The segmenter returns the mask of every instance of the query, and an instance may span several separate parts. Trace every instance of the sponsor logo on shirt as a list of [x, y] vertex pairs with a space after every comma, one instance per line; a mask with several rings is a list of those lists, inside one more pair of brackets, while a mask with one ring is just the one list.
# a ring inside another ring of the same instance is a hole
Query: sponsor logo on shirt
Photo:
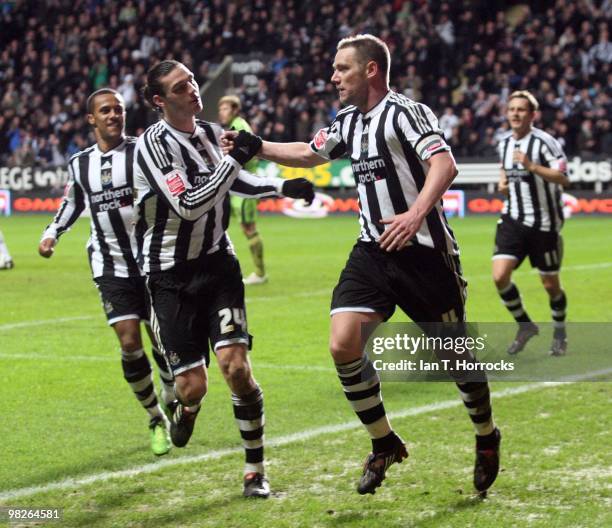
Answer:
[[171, 195], [171, 196], [175, 197], [183, 193], [186, 189], [185, 184], [181, 176], [177, 171], [168, 175], [166, 179], [166, 184]]
[[199, 173], [194, 175], [190, 178], [190, 181], [194, 187], [205, 183], [209, 181], [211, 173]]
[[315, 136], [313, 142], [314, 140], [314, 146], [318, 149], [322, 149], [325, 144], [327, 140], [327, 133], [326, 129], [320, 129]]
[[508, 182], [519, 182], [528, 180], [532, 174], [525, 169], [513, 168], [511, 169], [506, 169], [506, 175]]
[[351, 164], [355, 179], [357, 184], [369, 184], [386, 178], [386, 168], [384, 160], [378, 156], [371, 158], [357, 161], [353, 160]]
[[128, 186], [123, 186], [115, 188], [111, 188], [98, 192], [91, 193], [89, 201], [90, 201], [90, 208], [93, 213], [103, 212], [118, 209], [122, 207], [131, 206], [133, 205], [133, 201], [132, 188]]

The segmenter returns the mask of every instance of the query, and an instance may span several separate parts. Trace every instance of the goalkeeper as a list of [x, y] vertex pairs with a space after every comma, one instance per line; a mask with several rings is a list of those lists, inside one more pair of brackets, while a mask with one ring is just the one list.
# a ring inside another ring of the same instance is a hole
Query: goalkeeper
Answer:
[[[241, 228], [247, 238], [255, 269], [252, 273], [243, 280], [244, 284], [251, 285], [264, 284], [268, 280], [265, 271], [263, 252], [263, 242], [257, 230], [256, 222], [258, 198], [244, 198], [237, 196], [231, 196], [231, 212], [233, 217], [239, 217]], [[244, 118], [240, 117], [241, 103], [239, 97], [235, 95], [226, 95], [218, 101], [219, 123], [227, 129], [252, 131], [250, 126]], [[243, 167], [248, 171], [256, 175], [258, 161], [254, 158]]]

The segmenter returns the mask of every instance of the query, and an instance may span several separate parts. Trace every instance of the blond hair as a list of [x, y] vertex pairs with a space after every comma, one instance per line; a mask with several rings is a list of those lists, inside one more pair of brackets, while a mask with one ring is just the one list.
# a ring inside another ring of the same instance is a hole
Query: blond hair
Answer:
[[218, 106], [221, 106], [223, 104], [229, 104], [233, 110], [236, 110], [240, 111], [241, 107], [241, 102], [239, 97], [235, 95], [228, 95], [221, 97], [218, 102]]
[[515, 98], [522, 98], [527, 100], [529, 104], [530, 109], [532, 113], [537, 111], [539, 108], [539, 104], [536, 98], [529, 91], [525, 90], [520, 90], [514, 92], [509, 96], [508, 103]]

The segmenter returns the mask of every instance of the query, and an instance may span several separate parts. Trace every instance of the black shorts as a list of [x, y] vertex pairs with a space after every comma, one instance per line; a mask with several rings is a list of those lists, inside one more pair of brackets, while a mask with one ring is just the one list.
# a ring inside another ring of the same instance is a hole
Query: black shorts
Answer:
[[331, 307], [331, 314], [347, 311], [381, 313], [386, 321], [392, 316], [397, 305], [416, 323], [464, 321], [465, 317], [465, 299], [467, 282], [461, 277], [461, 267], [458, 257], [445, 254], [435, 249], [417, 245], [410, 246], [398, 252], [389, 253], [381, 249], [378, 244], [358, 242], [353, 248], [333, 293]]
[[122, 320], [135, 319], [149, 321], [149, 297], [145, 285], [145, 281], [144, 277], [132, 277], [126, 278], [102, 276], [93, 279], [99, 292], [103, 308], [110, 326]]
[[239, 263], [235, 256], [219, 251], [204, 258], [178, 265], [167, 271], [152, 273], [146, 278], [152, 301], [151, 325], [175, 375], [203, 364], [208, 365], [210, 360], [208, 340], [214, 351], [226, 345], [241, 343], [250, 347], [251, 338], [248, 333], [244, 297], [244, 287]]
[[493, 259], [505, 258], [513, 258], [517, 260], [515, 268], [519, 267], [527, 255], [533, 268], [537, 268], [542, 274], [555, 274], [559, 272], [561, 265], [563, 253], [563, 243], [561, 235], [555, 231], [548, 232], [528, 227], [507, 216], [502, 216], [497, 224]]

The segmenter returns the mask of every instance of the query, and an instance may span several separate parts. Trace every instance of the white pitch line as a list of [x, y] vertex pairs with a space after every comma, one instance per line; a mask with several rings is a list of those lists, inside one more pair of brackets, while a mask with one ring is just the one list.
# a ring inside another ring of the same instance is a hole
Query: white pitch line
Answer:
[[116, 358], [101, 356], [89, 356], [81, 355], [59, 356], [39, 354], [15, 353], [0, 353], [0, 360], [5, 359], [16, 359], [38, 361], [58, 361], [63, 363], [68, 361], [89, 362], [119, 362], [120, 358], [119, 354]]
[[[607, 268], [612, 267], [612, 262], [605, 262], [601, 263], [587, 264], [582, 265], [566, 266], [562, 267], [560, 273], [578, 271]], [[470, 275], [465, 275], [465, 279], [468, 281], [473, 280], [490, 279], [492, 282], [492, 276], [489, 272], [488, 274]], [[540, 273], [537, 269], [529, 269], [529, 271], [521, 270], [514, 271], [514, 274], [522, 275], [536, 275]]]
[[[165, 468], [192, 463], [201, 462], [243, 452], [243, 447], [237, 447], [218, 450], [202, 454], [162, 460], [158, 462], [123, 470], [104, 472], [80, 478], [72, 478], [41, 485], [4, 491], [0, 493], [0, 501], [5, 501], [47, 492], [74, 488], [118, 478], [125, 478], [154, 472]], [[352, 421], [310, 429], [267, 440], [266, 447], [279, 447], [315, 438], [319, 436], [337, 433], [362, 428], [361, 421]], [[461, 398], [453, 399], [388, 413], [389, 418], [398, 419], [448, 409], [462, 405]], [[581, 379], [577, 377], [573, 380], [568, 382], [541, 382], [505, 389], [492, 393], [493, 398], [501, 398], [520, 394], [547, 387], [553, 387], [589, 378], [594, 374], [586, 374]], [[612, 369], [608, 369], [600, 373], [611, 373]]]
[[330, 288], [315, 290], [311, 290], [288, 295], [262, 296], [252, 297], [248, 297], [245, 299], [247, 303], [250, 302], [256, 302], [261, 301], [265, 302], [270, 301], [278, 301], [279, 299], [296, 298], [302, 298], [315, 297], [320, 296], [327, 295], [331, 296], [331, 292], [333, 291], [333, 286], [328, 287]]
[[[73, 321], [93, 319], [98, 316], [93, 315], [87, 315], [83, 316], [67, 317], [61, 318], [20, 322], [0, 325], [0, 331], [37, 326], [41, 326]], [[331, 295], [332, 287], [329, 288], [302, 292], [290, 295], [259, 296], [246, 298], [246, 302], [251, 303], [276, 301], [280, 299], [317, 297], [322, 296]], [[612, 262], [605, 262], [589, 264], [562, 267], [561, 272], [577, 271], [608, 268], [612, 266]], [[488, 279], [492, 278], [490, 274], [481, 274], [479, 275], [465, 275], [468, 281], [473, 280]], [[538, 274], [538, 270], [522, 271], [520, 270], [514, 273], [521, 275]]]
[[[17, 323], [0, 324], [0, 331], [24, 328], [38, 326], [51, 325], [66, 322], [95, 319], [99, 317], [96, 315], [86, 315], [82, 316], [66, 317], [52, 319], [25, 321]], [[244, 299], [246, 303], [277, 301], [281, 299], [316, 297], [326, 295], [331, 295], [332, 287], [324, 289], [301, 292], [289, 295], [262, 296], [256, 297], [248, 297]], [[102, 321], [102, 314], [99, 319]]]
[[92, 315], [83, 315], [85, 316], [80, 316], [57, 318], [52, 319], [40, 320], [26, 321], [18, 323], [12, 323], [0, 325], [0, 331], [14, 329], [19, 328], [23, 328], [35, 326], [40, 326], [65, 322], [69, 322], [73, 321], [93, 319], [96, 316]]
[[[43, 354], [11, 353], [0, 353], [0, 360], [6, 359], [7, 360], [14, 359], [38, 361], [58, 361], [63, 363], [68, 361], [87, 362], [119, 362], [120, 356], [115, 357], [109, 356], [100, 356], [72, 355], [62, 356]], [[312, 371], [335, 372], [334, 368], [316, 365], [279, 365], [267, 363], [262, 363], [255, 361], [253, 365], [254, 371], [260, 368], [265, 369], [292, 370], [301, 371]]]

